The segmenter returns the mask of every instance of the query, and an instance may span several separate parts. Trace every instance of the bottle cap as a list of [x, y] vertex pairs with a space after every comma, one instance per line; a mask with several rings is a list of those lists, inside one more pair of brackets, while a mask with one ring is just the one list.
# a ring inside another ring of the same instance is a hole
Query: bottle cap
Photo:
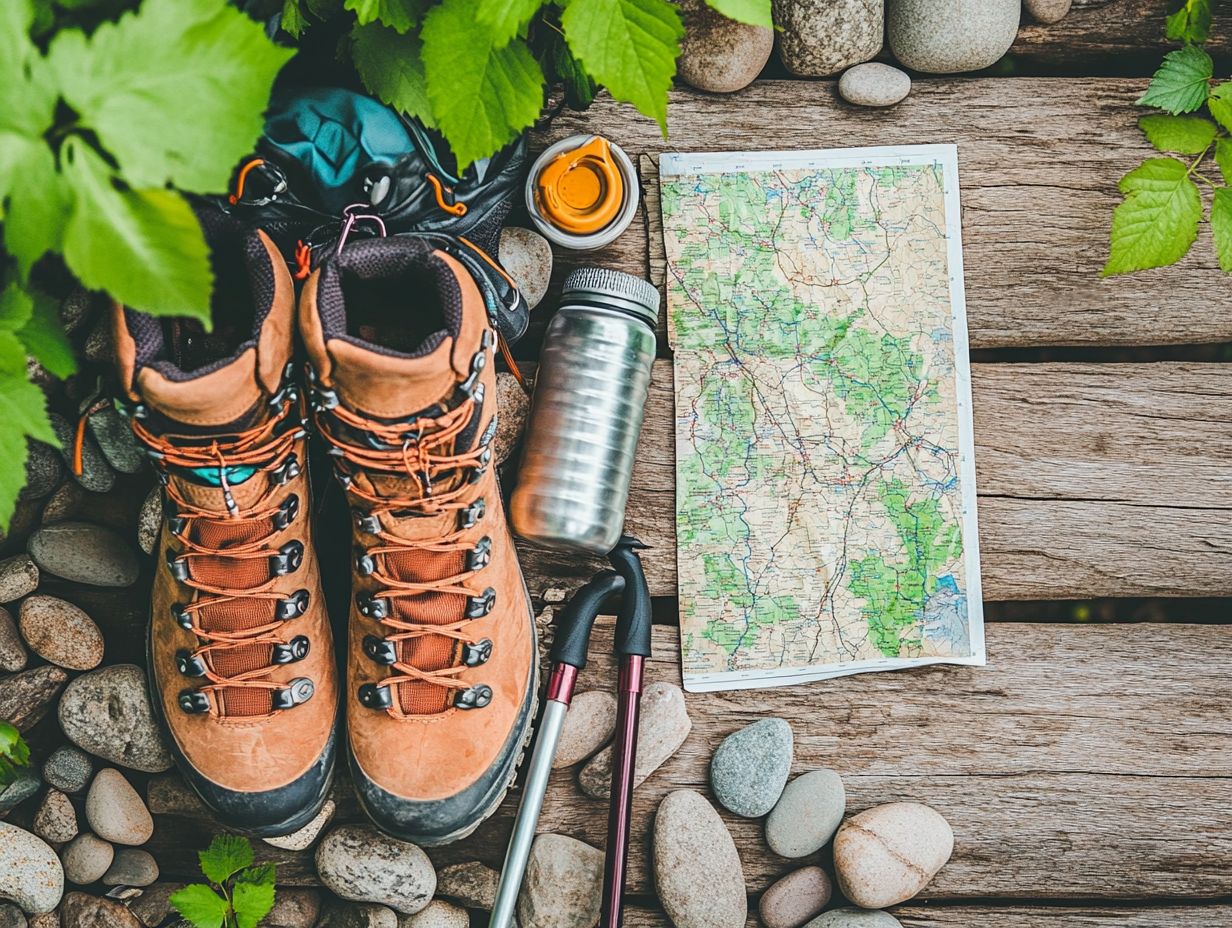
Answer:
[[576, 250], [591, 250], [609, 244], [629, 226], [637, 210], [639, 189], [636, 173], [628, 156], [615, 144], [600, 136], [575, 135], [554, 144], [541, 154], [532, 167], [526, 181], [526, 202], [533, 224], [553, 243]]
[[574, 270], [567, 277], [562, 288], [562, 304], [572, 298], [584, 297], [589, 302], [599, 302], [630, 313], [640, 318], [653, 328], [657, 323], [660, 298], [659, 291], [646, 280], [623, 272], [597, 267], [582, 267]]

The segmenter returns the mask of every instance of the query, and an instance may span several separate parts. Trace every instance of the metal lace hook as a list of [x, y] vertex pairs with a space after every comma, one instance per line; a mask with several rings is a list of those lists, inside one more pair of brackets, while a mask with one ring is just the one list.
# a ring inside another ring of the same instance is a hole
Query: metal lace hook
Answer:
[[369, 208], [370, 204], [360, 203], [355, 203], [347, 206], [342, 210], [343, 222], [335, 252], [335, 257], [339, 256], [355, 224], [360, 221], [369, 221], [375, 224], [379, 231], [379, 237], [387, 237], [387, 229], [381, 217], [372, 213], [364, 213], [358, 211]]

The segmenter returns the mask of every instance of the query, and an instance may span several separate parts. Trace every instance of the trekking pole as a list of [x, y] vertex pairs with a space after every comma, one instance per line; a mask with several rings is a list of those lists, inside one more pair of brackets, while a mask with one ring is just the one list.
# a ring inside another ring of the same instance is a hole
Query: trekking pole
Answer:
[[591, 631], [596, 617], [605, 601], [625, 590], [626, 578], [611, 570], [604, 570], [581, 587], [556, 619], [556, 633], [550, 653], [551, 665], [544, 709], [527, 774], [522, 798], [515, 821], [497, 889], [489, 924], [490, 928], [509, 928], [513, 924], [516, 904], [545, 795], [561, 731], [573, 693], [579, 671], [585, 667]]
[[647, 547], [633, 537], [625, 534], [607, 558], [624, 582], [624, 593], [616, 627], [615, 652], [619, 657], [618, 699], [616, 729], [613, 744], [612, 775], [600, 928], [620, 928], [623, 916], [623, 900], [627, 866], [640, 704], [645, 659], [651, 655], [651, 600], [647, 582], [637, 550]]

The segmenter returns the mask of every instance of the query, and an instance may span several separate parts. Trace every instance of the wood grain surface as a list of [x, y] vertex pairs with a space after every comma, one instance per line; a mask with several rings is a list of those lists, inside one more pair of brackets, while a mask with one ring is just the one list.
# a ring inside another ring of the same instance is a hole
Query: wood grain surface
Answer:
[[[667, 150], [701, 151], [827, 148], [894, 144], [957, 143], [959, 154], [968, 314], [973, 347], [1084, 345], [1100, 346], [1214, 342], [1232, 339], [1232, 316], [1215, 309], [1220, 279], [1206, 228], [1181, 266], [1110, 279], [1101, 278], [1118, 179], [1152, 152], [1135, 123], [1142, 112], [1132, 104], [1146, 86], [1143, 80], [1107, 79], [920, 77], [907, 101], [887, 110], [860, 109], [839, 101], [833, 82], [761, 81], [732, 96], [708, 95], [682, 88], [672, 92], [667, 140], [654, 122], [604, 96], [585, 114], [564, 112], [532, 139], [536, 149], [574, 133], [602, 133], [615, 140], [634, 158]], [[596, 264], [646, 274], [648, 250], [661, 249], [646, 227], [655, 210], [644, 209], [627, 232], [609, 247], [590, 253], [556, 252], [555, 285], [574, 266]], [[555, 300], [550, 293], [518, 352], [531, 358]]]
[[[923, 800], [946, 814], [956, 833], [955, 855], [922, 895], [923, 900], [1222, 899], [1232, 894], [1232, 728], [1225, 654], [1232, 643], [1232, 627], [1175, 625], [1078, 626], [1001, 624], [988, 628], [990, 667], [937, 668], [857, 676], [803, 687], [687, 696], [693, 728], [684, 747], [636, 792], [630, 891], [646, 896], [654, 890], [646, 863], [649, 831], [658, 802], [674, 788], [707, 792], [709, 756], [725, 735], [758, 718], [776, 714], [793, 721], [796, 735], [794, 774], [825, 765], [843, 774], [850, 813], [892, 800]], [[567, 833], [602, 848], [606, 829], [606, 805], [580, 793], [576, 768], [553, 773], [539, 830]], [[192, 852], [211, 830], [207, 817], [159, 815], [153, 850], [167, 878], [188, 877], [195, 863]], [[758, 893], [783, 874], [814, 860], [786, 861], [768, 851], [760, 823], [723, 813], [741, 854], [749, 892]], [[494, 818], [464, 843], [428, 851], [439, 865], [477, 858], [499, 868], [517, 799], [515, 791]], [[614, 686], [610, 622], [599, 624], [578, 691]], [[673, 628], [657, 627], [646, 679], [679, 682], [678, 638]], [[264, 850], [262, 855], [278, 862], [280, 883], [314, 884], [311, 854]], [[355, 805], [343, 786], [338, 820], [355, 819]]]
[[[973, 392], [981, 566], [986, 600], [1083, 598], [1101, 596], [1216, 596], [1232, 594], [1232, 465], [1232, 367], [1216, 364], [1048, 364], [973, 364]], [[644, 557], [654, 595], [676, 595], [674, 464], [674, 402], [670, 361], [659, 361], [655, 369], [627, 512], [628, 528], [655, 549]], [[533, 593], [575, 585], [600, 567], [597, 561], [539, 551], [523, 547], [523, 564]]]

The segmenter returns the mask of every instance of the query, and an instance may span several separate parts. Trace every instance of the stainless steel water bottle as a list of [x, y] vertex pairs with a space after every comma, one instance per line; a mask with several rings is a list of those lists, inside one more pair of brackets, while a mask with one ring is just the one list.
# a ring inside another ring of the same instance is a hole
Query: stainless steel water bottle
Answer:
[[597, 268], [579, 268], [566, 278], [559, 310], [547, 328], [524, 440], [523, 458], [510, 506], [511, 524], [518, 535], [541, 546], [606, 554], [621, 537], [634, 459], [655, 355], [659, 292], [649, 282], [621, 272]]

